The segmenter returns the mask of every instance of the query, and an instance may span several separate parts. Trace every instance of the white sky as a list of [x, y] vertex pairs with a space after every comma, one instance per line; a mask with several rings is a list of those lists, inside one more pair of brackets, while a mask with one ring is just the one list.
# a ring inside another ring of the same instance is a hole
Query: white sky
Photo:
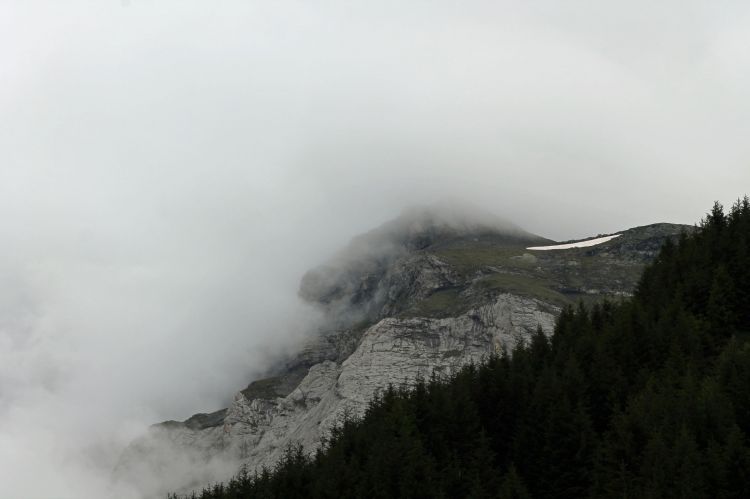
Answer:
[[747, 2], [643, 1], [316, 1], [4, 0], [0, 7], [0, 468], [15, 495], [97, 497], [101, 470], [88, 462], [108, 463], [112, 455], [100, 442], [124, 442], [145, 423], [218, 408], [262, 366], [273, 341], [288, 340], [312, 318], [294, 296], [300, 274], [341, 247], [351, 237], [397, 214], [404, 206], [453, 198], [468, 200], [541, 235], [564, 241], [660, 221], [694, 223], [717, 199], [729, 204], [750, 186], [750, 6]]

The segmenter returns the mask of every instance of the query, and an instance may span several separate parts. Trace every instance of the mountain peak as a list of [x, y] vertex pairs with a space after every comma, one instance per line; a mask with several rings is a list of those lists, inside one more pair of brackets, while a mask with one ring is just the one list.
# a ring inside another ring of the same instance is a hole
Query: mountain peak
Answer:
[[452, 202], [442, 202], [437, 204], [414, 206], [404, 209], [399, 216], [370, 231], [356, 237], [327, 263], [309, 272], [303, 277], [300, 288], [300, 296], [310, 302], [327, 304], [343, 302], [348, 306], [353, 302], [362, 303], [364, 296], [384, 298], [377, 288], [392, 263], [403, 257], [432, 251], [438, 248], [459, 245], [491, 244], [495, 247], [521, 247], [537, 244], [547, 244], [549, 240], [533, 234], [502, 218], [467, 204]]
[[408, 249], [420, 249], [445, 240], [469, 236], [488, 236], [503, 237], [509, 240], [530, 241], [539, 241], [545, 239], [526, 231], [508, 220], [469, 204], [452, 201], [445, 201], [427, 205], [416, 205], [405, 208], [399, 216], [368, 232], [353, 239], [348, 250], [356, 250], [363, 246], [401, 246]]

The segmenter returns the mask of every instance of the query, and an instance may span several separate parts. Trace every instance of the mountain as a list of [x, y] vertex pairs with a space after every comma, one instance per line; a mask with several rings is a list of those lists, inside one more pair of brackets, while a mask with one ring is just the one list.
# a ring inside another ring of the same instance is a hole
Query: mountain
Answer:
[[280, 364], [266, 378], [256, 380], [238, 392], [229, 408], [206, 414], [198, 414], [183, 422], [170, 421], [156, 425], [127, 449], [115, 471], [115, 476], [159, 483], [167, 490], [190, 488], [232, 475], [242, 462], [252, 469], [276, 464], [289, 444], [299, 442], [307, 452], [312, 451], [343, 417], [362, 415], [371, 399], [390, 384], [412, 383], [415, 378], [453, 374], [466, 364], [514, 347], [540, 330], [549, 335], [563, 307], [570, 304], [631, 296], [645, 265], [653, 260], [665, 241], [693, 228], [671, 224], [657, 224], [625, 230], [603, 243], [583, 248], [536, 250], [526, 248], [554, 245], [554, 241], [526, 232], [507, 221], [474, 211], [440, 207], [409, 209], [398, 218], [355, 239], [329, 262], [305, 274], [300, 285], [300, 297], [325, 311], [328, 327], [312, 335], [298, 353]]
[[[718, 202], [694, 232], [681, 234], [676, 243], [668, 239], [653, 262], [646, 267], [631, 298], [564, 308], [550, 337], [540, 330], [507, 354], [491, 355], [479, 364], [468, 363], [452, 376], [419, 378], [408, 385], [391, 386], [375, 395], [362, 415], [344, 418], [317, 452], [310, 454], [300, 445], [290, 446], [274, 468], [255, 475], [243, 470], [227, 482], [205, 487], [192, 499], [329, 499], [341, 497], [368, 499], [414, 498], [528, 499], [637, 498], [744, 499], [750, 497], [750, 205], [747, 196], [725, 214]], [[586, 245], [618, 239], [609, 236], [588, 241]]]

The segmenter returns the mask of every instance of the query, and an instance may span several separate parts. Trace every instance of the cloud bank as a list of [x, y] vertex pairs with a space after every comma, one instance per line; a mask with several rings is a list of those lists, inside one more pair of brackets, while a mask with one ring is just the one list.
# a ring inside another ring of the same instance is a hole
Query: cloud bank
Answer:
[[150, 423], [216, 409], [315, 323], [317, 315], [295, 298], [300, 277], [360, 233], [396, 215], [405, 206], [455, 198], [467, 200], [542, 236], [562, 241], [659, 221], [693, 223], [715, 198], [728, 203], [747, 190], [750, 122], [750, 7], [744, 2], [603, 2], [361, 1], [276, 2], [127, 0], [99, 2], [9, 1], [0, 6], [0, 273], [0, 460], [4, 491], [15, 497], [101, 497], [110, 493], [108, 475], [119, 448]]

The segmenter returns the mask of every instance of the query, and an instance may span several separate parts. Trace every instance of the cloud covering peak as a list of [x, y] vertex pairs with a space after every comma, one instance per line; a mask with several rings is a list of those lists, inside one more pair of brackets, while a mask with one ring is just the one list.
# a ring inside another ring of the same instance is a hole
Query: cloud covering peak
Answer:
[[661, 2], [540, 1], [299, 2], [114, 0], [105, 2], [8, 0], [0, 5], [0, 288], [0, 463], [6, 489], [16, 496], [100, 497], [118, 448], [149, 423], [220, 408], [235, 389], [264, 368], [271, 353], [294, 344], [318, 316], [295, 296], [302, 275], [363, 231], [395, 217], [403, 207], [458, 197], [509, 219], [532, 232], [563, 241], [661, 220], [693, 224], [713, 198], [729, 204], [750, 181], [748, 130], [750, 122], [750, 6], [745, 2], [669, 1]]

